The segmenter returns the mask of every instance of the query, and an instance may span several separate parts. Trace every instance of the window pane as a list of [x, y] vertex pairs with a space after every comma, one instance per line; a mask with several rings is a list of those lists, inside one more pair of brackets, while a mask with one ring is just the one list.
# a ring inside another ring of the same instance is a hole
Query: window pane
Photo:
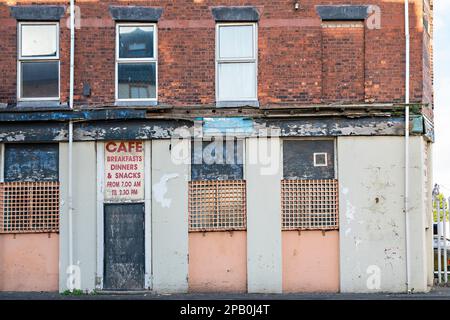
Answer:
[[223, 101], [232, 100], [251, 100], [256, 98], [256, 79], [255, 70], [256, 66], [255, 63], [223, 63], [219, 65], [218, 75], [219, 87], [219, 100]]
[[21, 94], [22, 98], [36, 98], [53, 97], [57, 98], [59, 95], [59, 62], [55, 61], [49, 62], [21, 62]]
[[219, 26], [219, 50], [220, 58], [254, 58], [254, 49], [253, 30], [253, 26]]
[[146, 27], [126, 26], [120, 26], [119, 29], [119, 58], [153, 58], [154, 56], [153, 40], [154, 34], [154, 28], [150, 26]]
[[141, 63], [139, 64], [129, 63], [118, 65], [118, 99], [143, 99], [156, 98], [156, 67], [155, 63]]
[[26, 57], [53, 57], [57, 56], [57, 25], [21, 25], [21, 50], [22, 48], [21, 56]]

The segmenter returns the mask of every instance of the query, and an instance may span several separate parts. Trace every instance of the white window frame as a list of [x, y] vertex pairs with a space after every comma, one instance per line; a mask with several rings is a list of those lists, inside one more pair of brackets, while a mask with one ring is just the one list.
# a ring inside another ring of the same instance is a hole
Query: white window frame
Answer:
[[[216, 34], [215, 49], [216, 53], [215, 60], [215, 72], [216, 76], [215, 78], [216, 84], [215, 88], [216, 94], [216, 102], [227, 102], [250, 101], [258, 101], [258, 30], [257, 23], [253, 22], [247, 22], [245, 23], [216, 23]], [[255, 63], [255, 80], [254, 97], [249, 99], [248, 98], [244, 99], [239, 98], [233, 99], [220, 100], [219, 95], [219, 89], [220, 85], [219, 80], [219, 64], [223, 64], [225, 63]], [[254, 37], [253, 42], [254, 58], [220, 58], [220, 27], [224, 26], [253, 26], [253, 33]]]
[[[156, 23], [116, 23], [116, 43], [115, 66], [115, 100], [121, 102], [140, 102], [147, 101], [156, 102], [158, 99], [158, 32]], [[155, 98], [129, 99], [119, 99], [118, 94], [119, 94], [118, 90], [119, 86], [118, 81], [118, 65], [128, 63], [151, 63], [155, 63]], [[153, 49], [154, 51], [153, 58], [120, 58], [119, 55], [119, 28], [124, 26], [129, 27], [153, 27], [154, 32], [153, 37]]]
[[[326, 152], [318, 152], [313, 154], [314, 167], [327, 167], [328, 165], [328, 156]], [[325, 162], [326, 163], [318, 163], [317, 161], [317, 157], [320, 156], [324, 156]]]
[[[60, 65], [60, 53], [59, 55], [60, 47], [60, 29], [59, 22], [19, 22], [17, 26], [17, 50], [18, 48], [17, 57], [17, 97], [18, 101], [60, 101], [60, 82], [61, 78]], [[58, 96], [52, 97], [23, 98], [21, 90], [22, 72], [22, 62], [52, 62], [58, 61]], [[56, 57], [22, 57], [22, 25], [35, 25], [39, 26], [44, 25], [55, 25], [57, 30], [56, 45]]]

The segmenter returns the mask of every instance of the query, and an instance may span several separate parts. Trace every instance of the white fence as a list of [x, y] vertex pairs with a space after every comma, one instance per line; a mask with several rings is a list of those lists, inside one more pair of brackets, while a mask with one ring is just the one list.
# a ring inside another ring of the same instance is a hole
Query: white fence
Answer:
[[446, 198], [440, 194], [438, 186], [436, 186], [433, 192], [433, 213], [434, 217], [433, 232], [433, 247], [434, 253], [435, 277], [437, 280], [438, 284], [448, 284], [449, 263], [448, 259], [449, 257], [448, 250], [450, 250], [450, 223], [448, 218], [449, 210], [450, 198]]

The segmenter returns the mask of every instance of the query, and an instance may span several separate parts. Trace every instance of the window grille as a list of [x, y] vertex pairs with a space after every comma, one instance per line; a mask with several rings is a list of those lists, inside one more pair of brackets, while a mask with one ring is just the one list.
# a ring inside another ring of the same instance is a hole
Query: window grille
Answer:
[[8, 182], [6, 183], [0, 183], [0, 233], [26, 233], [55, 232], [59, 232], [59, 182]]
[[189, 231], [213, 231], [236, 230], [246, 230], [246, 182], [243, 180], [227, 180], [225, 181], [193, 181], [189, 182]]
[[282, 220], [282, 230], [331, 230], [338, 229], [339, 225], [338, 220], [338, 181], [330, 179], [328, 180], [282, 180], [281, 184]]

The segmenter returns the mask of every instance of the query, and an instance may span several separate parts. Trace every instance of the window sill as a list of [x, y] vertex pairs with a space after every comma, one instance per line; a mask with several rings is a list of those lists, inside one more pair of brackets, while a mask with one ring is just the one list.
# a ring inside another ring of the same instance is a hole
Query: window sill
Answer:
[[259, 107], [259, 101], [255, 100], [245, 100], [241, 101], [217, 101], [216, 103], [216, 107], [220, 108], [224, 108], [243, 107]]
[[62, 103], [58, 100], [38, 100], [34, 101], [18, 101], [16, 105], [17, 108], [37, 109], [56, 108], [68, 108], [68, 104], [66, 103], [60, 104]]
[[122, 107], [146, 107], [157, 106], [159, 102], [155, 101], [116, 101], [115, 104], [115, 106]]

